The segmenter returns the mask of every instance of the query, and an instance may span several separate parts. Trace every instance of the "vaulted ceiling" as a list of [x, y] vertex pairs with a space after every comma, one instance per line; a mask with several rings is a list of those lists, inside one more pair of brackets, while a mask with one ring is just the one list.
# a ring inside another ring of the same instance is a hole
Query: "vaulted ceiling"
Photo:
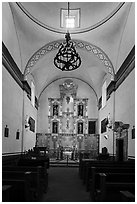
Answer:
[[19, 3], [11, 2], [9, 4], [13, 18], [14, 23], [19, 45], [21, 61], [21, 65], [20, 69], [24, 73], [26, 78], [30, 73], [34, 78], [36, 87], [36, 91], [38, 98], [42, 91], [48, 84], [57, 79], [65, 77], [72, 78], [70, 77], [81, 79], [93, 87], [99, 97], [102, 81], [107, 74], [112, 81], [114, 79], [114, 75], [125, 59], [134, 45], [135, 41], [134, 36], [134, 3], [126, 2], [127, 3], [113, 2], [70, 2], [70, 9], [80, 9], [80, 28], [70, 29], [71, 38], [75, 43], [77, 52], [78, 52], [82, 60], [82, 64], [77, 70], [68, 72], [62, 71], [56, 68], [53, 62], [55, 56], [58, 51], [59, 44], [64, 40], [66, 30], [60, 26], [60, 13], [61, 9], [67, 9], [67, 2], [23, 2]]

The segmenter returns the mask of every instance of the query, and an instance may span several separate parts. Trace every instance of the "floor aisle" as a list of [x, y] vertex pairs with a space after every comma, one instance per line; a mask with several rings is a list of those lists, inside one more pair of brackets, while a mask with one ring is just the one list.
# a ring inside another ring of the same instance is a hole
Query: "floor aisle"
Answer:
[[85, 187], [86, 186], [82, 185], [82, 181], [79, 178], [78, 172], [78, 168], [68, 167], [50, 167], [49, 172], [49, 185], [47, 193], [43, 195], [41, 202], [91, 202], [89, 195], [89, 192], [86, 192]]

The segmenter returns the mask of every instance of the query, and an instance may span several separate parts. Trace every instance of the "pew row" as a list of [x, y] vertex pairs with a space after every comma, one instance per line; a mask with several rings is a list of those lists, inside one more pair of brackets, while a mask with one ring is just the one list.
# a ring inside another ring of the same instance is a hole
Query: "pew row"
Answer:
[[135, 202], [135, 194], [132, 193], [128, 191], [120, 191], [121, 197], [121, 201], [124, 202]]
[[[35, 176], [34, 181], [36, 180], [36, 182], [38, 189], [41, 189], [36, 191], [38, 191], [38, 195], [39, 193], [40, 195], [39, 191], [41, 191], [41, 190], [45, 193], [46, 193], [48, 186], [48, 174], [46, 170], [41, 166], [35, 166], [37, 167], [29, 166], [3, 166], [2, 169], [2, 171], [25, 171], [23, 172], [28, 171], [35, 173], [35, 174], [32, 174], [33, 177], [32, 178], [33, 180], [34, 175]], [[40, 184], [40, 185], [42, 188], [43, 189], [39, 188], [39, 182]], [[36, 177], [35, 175], [36, 174]]]
[[100, 173], [95, 175], [95, 179], [96, 179], [94, 187], [96, 188], [92, 189], [92, 200], [98, 202], [120, 202], [121, 200], [120, 191], [126, 190], [134, 193], [135, 191], [135, 174], [133, 173], [128, 174], [126, 173]]
[[125, 168], [129, 167], [134, 169], [135, 167], [135, 163], [133, 162], [125, 161], [125, 162], [109, 161], [104, 161], [92, 160], [88, 159], [84, 159], [80, 162], [82, 162], [81, 164], [80, 177], [82, 180], [84, 185], [85, 184], [87, 179], [89, 176], [90, 172], [90, 168], [94, 166], [99, 166], [97, 167], [103, 166], [101, 167], [111, 166], [109, 167], [117, 166]]
[[98, 166], [90, 167], [87, 175], [86, 176], [86, 182], [85, 180], [86, 186], [86, 191], [89, 191], [90, 189], [91, 187], [91, 189], [95, 187], [93, 187], [95, 183], [94, 181], [95, 175], [95, 174], [100, 173], [135, 173], [135, 169], [132, 167], [125, 166], [125, 167], [118, 165], [113, 166], [109, 165], [111, 166], [107, 165], [109, 166]]
[[[9, 172], [3, 171], [2, 174], [2, 186], [6, 185], [10, 185], [11, 187], [9, 194], [10, 203], [11, 202], [29, 202], [33, 200], [32, 197], [32, 193], [30, 184], [30, 180], [31, 172]], [[4, 194], [1, 196], [4, 197]]]

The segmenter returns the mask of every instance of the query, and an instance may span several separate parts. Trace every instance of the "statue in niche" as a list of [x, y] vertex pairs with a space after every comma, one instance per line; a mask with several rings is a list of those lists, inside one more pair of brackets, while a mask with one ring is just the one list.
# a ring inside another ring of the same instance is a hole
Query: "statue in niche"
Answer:
[[53, 122], [52, 131], [52, 133], [58, 133], [58, 123], [57, 122]]
[[70, 97], [68, 95], [66, 98], [67, 103], [68, 105], [70, 101]]
[[80, 122], [78, 124], [78, 134], [83, 134], [83, 124], [84, 123]]
[[67, 124], [66, 128], [69, 129], [69, 120], [67, 120]]
[[53, 106], [53, 117], [54, 115], [58, 116], [58, 106], [59, 105], [55, 104]]
[[83, 104], [79, 104], [78, 107], [78, 116], [83, 116]]

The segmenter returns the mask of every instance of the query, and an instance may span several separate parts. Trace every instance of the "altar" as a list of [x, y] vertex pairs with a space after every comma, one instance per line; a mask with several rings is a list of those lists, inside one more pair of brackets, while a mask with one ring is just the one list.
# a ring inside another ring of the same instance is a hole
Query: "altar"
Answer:
[[77, 95], [78, 85], [73, 82], [72, 80], [68, 79], [64, 81], [64, 83], [59, 85], [60, 93], [60, 97], [58, 98], [48, 98], [48, 133], [42, 134], [37, 135], [37, 144], [40, 146], [45, 146], [50, 150], [54, 152], [55, 155], [59, 147], [63, 147], [63, 151], [62, 153], [65, 158], [69, 158], [73, 157], [72, 154], [74, 154], [74, 150], [80, 151], [83, 150], [92, 150], [92, 149], [98, 152], [98, 135], [94, 133], [96, 133], [96, 122], [94, 118], [94, 127], [91, 134], [90, 132], [89, 134], [89, 121], [92, 122], [88, 117], [88, 98], [81, 98], [77, 97]]
[[73, 158], [72, 157], [72, 151], [65, 150], [63, 153], [63, 158], [66, 159], [68, 158], [69, 159]]

